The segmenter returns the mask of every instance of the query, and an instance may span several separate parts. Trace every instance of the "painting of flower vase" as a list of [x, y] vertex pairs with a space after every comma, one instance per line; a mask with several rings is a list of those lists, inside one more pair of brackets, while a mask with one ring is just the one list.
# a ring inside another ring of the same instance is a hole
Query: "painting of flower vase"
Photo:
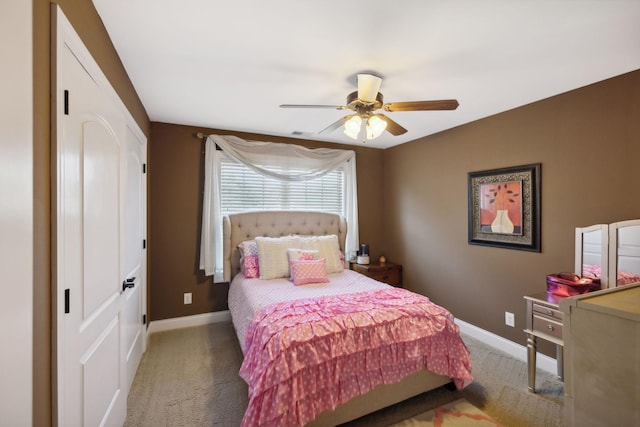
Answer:
[[522, 181], [506, 181], [504, 182], [486, 183], [480, 185], [481, 228], [483, 232], [503, 234], [510, 234], [521, 235], [522, 231]]

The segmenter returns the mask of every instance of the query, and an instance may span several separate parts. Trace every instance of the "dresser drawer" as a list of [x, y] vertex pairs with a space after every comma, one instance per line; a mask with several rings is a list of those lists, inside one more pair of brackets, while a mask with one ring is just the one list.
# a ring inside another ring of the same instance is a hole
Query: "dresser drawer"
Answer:
[[541, 304], [533, 303], [532, 309], [534, 314], [540, 314], [553, 319], [557, 320], [558, 322], [562, 322], [563, 316], [562, 311]]
[[562, 340], [562, 330], [563, 326], [561, 322], [555, 321], [550, 318], [546, 316], [540, 316], [534, 313], [533, 318], [533, 332], [539, 333], [546, 334]]

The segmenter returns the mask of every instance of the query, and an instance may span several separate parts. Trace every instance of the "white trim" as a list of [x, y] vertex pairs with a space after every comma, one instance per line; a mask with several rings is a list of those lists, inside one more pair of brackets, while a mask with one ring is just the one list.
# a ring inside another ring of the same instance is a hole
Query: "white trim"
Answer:
[[231, 321], [231, 316], [229, 310], [221, 311], [200, 314], [196, 315], [159, 320], [150, 322], [147, 332], [147, 337], [153, 333], [170, 330], [196, 326], [200, 326], [212, 323], [220, 322]]
[[[486, 344], [499, 349], [520, 360], [527, 361], [527, 349], [526, 347], [473, 325], [455, 318], [455, 322], [459, 327], [461, 332], [470, 336]], [[537, 352], [536, 367], [553, 374], [557, 374], [557, 368], [556, 359]]]
[[[213, 312], [189, 316], [166, 319], [150, 322], [147, 335], [158, 332], [189, 327], [206, 325], [211, 323], [231, 321], [231, 316], [229, 310]], [[527, 351], [526, 347], [456, 318], [455, 322], [459, 327], [461, 332], [470, 336], [486, 344], [499, 349], [516, 358], [516, 359], [526, 361], [526, 357]], [[537, 367], [551, 373], [556, 374], [557, 370], [556, 359], [550, 357], [541, 353], [537, 353]]]

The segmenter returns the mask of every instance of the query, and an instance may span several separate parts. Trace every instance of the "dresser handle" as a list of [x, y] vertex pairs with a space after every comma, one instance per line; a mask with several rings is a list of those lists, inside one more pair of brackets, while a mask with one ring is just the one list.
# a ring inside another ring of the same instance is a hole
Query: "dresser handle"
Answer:
[[551, 324], [547, 325], [547, 329], [549, 329], [551, 331], [555, 330], [554, 329], [553, 325], [549, 325]]
[[547, 313], [548, 315], [553, 316], [553, 311], [549, 309], [548, 308]]

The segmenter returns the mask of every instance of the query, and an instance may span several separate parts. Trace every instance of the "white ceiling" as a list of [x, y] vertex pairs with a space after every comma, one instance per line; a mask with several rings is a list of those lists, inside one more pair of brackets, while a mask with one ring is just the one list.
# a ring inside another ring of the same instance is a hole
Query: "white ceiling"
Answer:
[[152, 121], [290, 137], [293, 132], [303, 132], [295, 137], [349, 144], [363, 144], [347, 138], [339, 129], [328, 135], [314, 135], [347, 112], [327, 109], [281, 109], [280, 104], [314, 104], [345, 105], [347, 95], [356, 89], [355, 73], [370, 70], [383, 77], [381, 90], [386, 102], [411, 101], [455, 98], [461, 105], [454, 111], [387, 112], [388, 116], [410, 131], [399, 137], [388, 133], [365, 144], [372, 147], [387, 148], [640, 68], [640, 0], [402, 0], [334, 0], [312, 1], [288, 0], [257, 1], [245, 0], [92, 0]]

